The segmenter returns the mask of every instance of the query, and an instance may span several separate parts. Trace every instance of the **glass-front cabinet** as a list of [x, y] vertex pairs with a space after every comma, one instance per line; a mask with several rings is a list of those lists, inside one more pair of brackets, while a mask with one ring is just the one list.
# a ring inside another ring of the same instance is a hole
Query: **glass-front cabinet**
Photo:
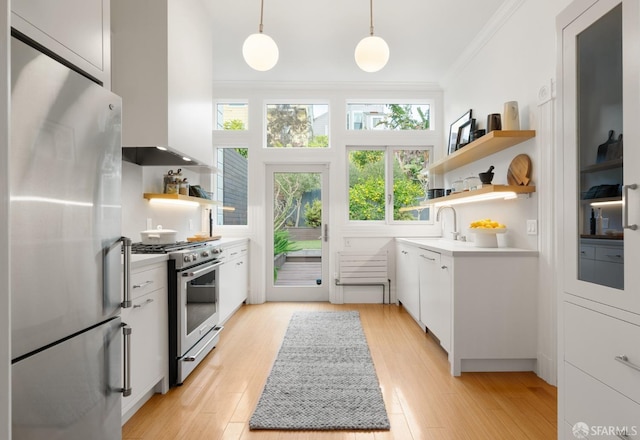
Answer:
[[557, 236], [559, 241], [558, 306], [558, 438], [566, 440], [603, 438], [640, 439], [640, 251], [640, 145], [640, 2], [636, 0], [575, 0], [558, 17], [558, 49], [560, 53], [558, 69], [558, 140], [556, 181], [559, 186]]
[[564, 202], [561, 235], [565, 259], [564, 288], [566, 292], [625, 309], [640, 311], [640, 294], [634, 286], [633, 278], [640, 281], [633, 268], [633, 256], [639, 256], [638, 246], [640, 233], [634, 224], [640, 224], [640, 190], [635, 187], [640, 181], [640, 101], [638, 59], [640, 48], [636, 23], [639, 18], [629, 10], [638, 7], [632, 2], [613, 0], [600, 0], [584, 11], [562, 31], [562, 119], [561, 128], [562, 141]]

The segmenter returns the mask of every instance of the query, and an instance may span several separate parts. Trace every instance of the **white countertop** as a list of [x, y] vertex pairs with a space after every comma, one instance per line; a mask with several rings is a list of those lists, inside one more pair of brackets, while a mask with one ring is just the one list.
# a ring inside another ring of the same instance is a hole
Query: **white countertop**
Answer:
[[397, 241], [405, 243], [443, 254], [453, 256], [502, 256], [507, 255], [516, 256], [538, 256], [538, 251], [515, 248], [506, 248], [502, 247], [494, 248], [486, 248], [476, 247], [473, 242], [466, 242], [450, 240], [439, 237], [416, 237], [414, 238], [396, 238]]

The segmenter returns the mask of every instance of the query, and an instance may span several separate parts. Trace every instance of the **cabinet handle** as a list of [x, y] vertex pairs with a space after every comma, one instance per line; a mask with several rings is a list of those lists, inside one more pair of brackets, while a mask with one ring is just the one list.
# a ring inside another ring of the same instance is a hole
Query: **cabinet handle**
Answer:
[[627, 356], [623, 354], [624, 355], [615, 356], [615, 360], [629, 367], [638, 371], [640, 371], [640, 366], [630, 362]]
[[122, 308], [131, 308], [131, 254], [132, 240], [129, 238], [124, 236], [119, 239], [122, 243], [123, 249], [123, 261], [124, 265], [123, 276], [123, 300], [121, 304]]
[[442, 269], [444, 270], [448, 268], [446, 265], [442, 265], [441, 268]]
[[130, 396], [132, 392], [131, 383], [130, 384], [131, 374], [131, 337], [132, 329], [127, 324], [123, 323], [121, 324], [124, 338], [123, 341], [123, 353], [124, 351], [123, 360], [123, 388], [119, 390], [121, 391], [124, 397]]
[[436, 261], [436, 259], [435, 258], [431, 258], [426, 256], [422, 254], [420, 256], [425, 259], [429, 260], [430, 261]]
[[155, 301], [155, 300], [150, 298], [141, 304], [137, 304], [133, 305], [133, 308], [141, 308]]
[[638, 185], [634, 183], [635, 184], [625, 185], [623, 186], [622, 197], [622, 206], [623, 214], [622, 212], [623, 220], [623, 229], [638, 230], [637, 224], [629, 225], [628, 214], [627, 204], [628, 192], [629, 189], [636, 190], [638, 187]]
[[400, 252], [405, 255], [409, 253], [408, 252], [403, 250]]
[[147, 286], [148, 285], [152, 284], [154, 282], [151, 280], [149, 280], [142, 283], [131, 286], [135, 289], [138, 288], [143, 288]]
[[606, 256], [610, 258], [621, 258], [623, 257], [619, 254], [607, 254]]

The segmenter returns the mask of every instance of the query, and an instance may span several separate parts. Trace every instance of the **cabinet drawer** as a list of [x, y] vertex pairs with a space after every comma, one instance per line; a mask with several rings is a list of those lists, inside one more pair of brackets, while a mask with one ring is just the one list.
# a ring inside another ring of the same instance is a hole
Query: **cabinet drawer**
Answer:
[[595, 248], [596, 247], [592, 246], [581, 245], [580, 248], [580, 258], [593, 259], [595, 259]]
[[625, 355], [631, 363], [640, 368], [640, 326], [635, 325], [571, 303], [565, 303], [565, 360], [635, 401], [640, 403], [640, 372], [632, 367], [616, 360], [617, 356]]
[[580, 422], [590, 428], [586, 438], [594, 439], [599, 438], [619, 438], [614, 435], [606, 435], [597, 429], [616, 429], [620, 430], [627, 429], [627, 439], [640, 439], [640, 425], [638, 417], [640, 413], [640, 404], [636, 403], [580, 370], [565, 362], [565, 392], [564, 397], [565, 421], [570, 427]]
[[248, 250], [248, 246], [246, 245], [242, 245], [240, 246], [235, 246], [228, 249], [226, 253], [226, 258], [229, 260], [239, 258], [247, 255]]
[[157, 266], [150, 268], [147, 270], [142, 270], [132, 273], [131, 278], [131, 298], [134, 299], [158, 289], [167, 285], [167, 271], [166, 266]]
[[597, 247], [595, 251], [595, 259], [600, 261], [604, 261], [618, 263], [624, 263], [624, 252], [623, 248], [609, 247]]

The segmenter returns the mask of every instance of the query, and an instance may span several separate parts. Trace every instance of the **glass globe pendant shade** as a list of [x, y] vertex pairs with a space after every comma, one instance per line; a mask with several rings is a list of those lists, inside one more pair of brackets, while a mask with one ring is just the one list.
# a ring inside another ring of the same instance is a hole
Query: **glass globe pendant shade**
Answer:
[[263, 33], [255, 33], [248, 36], [243, 45], [242, 53], [247, 64], [254, 69], [258, 71], [267, 71], [274, 67], [278, 61], [279, 55], [278, 47], [274, 40], [269, 36]]
[[376, 72], [382, 69], [388, 62], [390, 52], [389, 47], [383, 39], [379, 37], [371, 35], [371, 36], [363, 38], [356, 47], [355, 52], [355, 60], [358, 66], [365, 72]]

